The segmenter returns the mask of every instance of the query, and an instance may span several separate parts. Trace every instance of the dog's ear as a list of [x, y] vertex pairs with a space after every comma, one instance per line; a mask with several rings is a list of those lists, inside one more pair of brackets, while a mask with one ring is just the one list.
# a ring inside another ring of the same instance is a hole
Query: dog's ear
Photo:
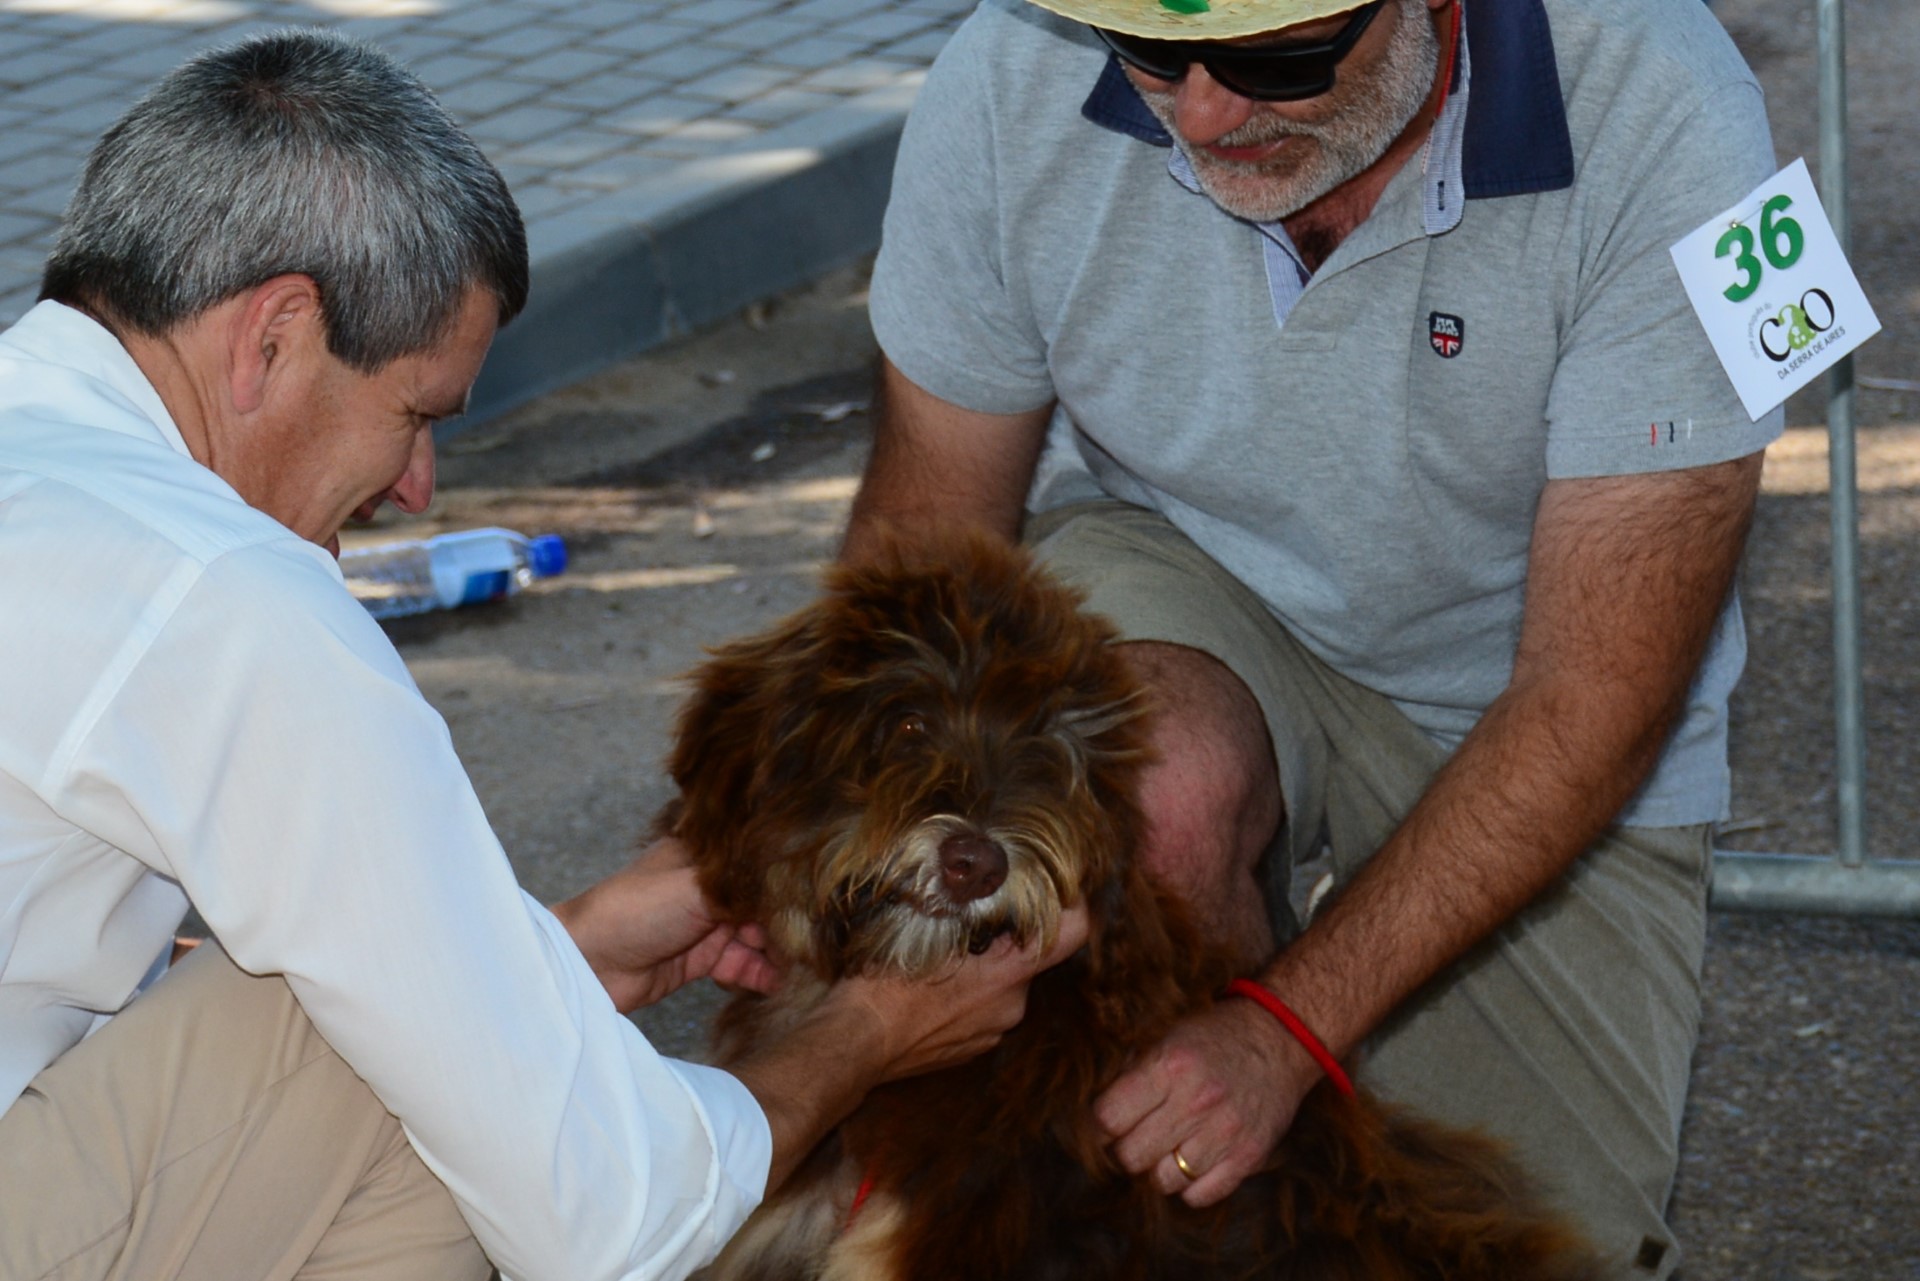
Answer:
[[770, 783], [769, 762], [777, 756], [793, 709], [807, 705], [819, 673], [819, 627], [813, 611], [803, 611], [771, 630], [715, 648], [710, 659], [689, 676], [694, 690], [677, 715], [669, 771], [680, 792], [662, 820], [688, 847], [706, 893], [729, 917], [757, 918], [768, 818], [765, 804]]

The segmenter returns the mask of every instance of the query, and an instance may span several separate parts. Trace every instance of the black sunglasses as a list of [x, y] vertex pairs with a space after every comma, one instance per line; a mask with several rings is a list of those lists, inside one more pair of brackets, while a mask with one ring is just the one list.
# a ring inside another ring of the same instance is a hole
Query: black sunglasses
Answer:
[[1226, 44], [1216, 41], [1173, 41], [1137, 36], [1095, 27], [1095, 32], [1120, 59], [1149, 76], [1164, 81], [1180, 81], [1193, 62], [1199, 62], [1219, 85], [1240, 96], [1261, 101], [1295, 101], [1319, 96], [1334, 87], [1336, 67], [1358, 41], [1386, 0], [1373, 0], [1357, 10], [1331, 39], [1313, 44], [1284, 44], [1266, 47]]

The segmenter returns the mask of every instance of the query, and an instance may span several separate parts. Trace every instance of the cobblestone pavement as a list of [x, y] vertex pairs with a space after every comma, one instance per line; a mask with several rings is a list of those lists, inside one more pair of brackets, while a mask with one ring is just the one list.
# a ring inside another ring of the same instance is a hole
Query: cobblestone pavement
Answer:
[[274, 26], [317, 23], [370, 40], [406, 62], [432, 87], [501, 168], [527, 217], [538, 282], [543, 256], [632, 222], [636, 211], [698, 206], [718, 186], [738, 178], [723, 162], [772, 152], [805, 156], [830, 149], [859, 114], [901, 118], [919, 79], [972, 0], [0, 0], [0, 328], [30, 308], [58, 220], [93, 140], [158, 77], [198, 50]]

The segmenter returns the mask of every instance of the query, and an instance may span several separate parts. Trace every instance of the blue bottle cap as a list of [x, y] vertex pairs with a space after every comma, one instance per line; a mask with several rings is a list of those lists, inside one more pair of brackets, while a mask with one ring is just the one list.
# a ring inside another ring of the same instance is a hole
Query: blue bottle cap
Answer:
[[529, 567], [536, 577], [543, 578], [560, 574], [566, 569], [568, 560], [566, 548], [563, 539], [558, 534], [547, 534], [533, 537], [529, 542], [527, 549]]

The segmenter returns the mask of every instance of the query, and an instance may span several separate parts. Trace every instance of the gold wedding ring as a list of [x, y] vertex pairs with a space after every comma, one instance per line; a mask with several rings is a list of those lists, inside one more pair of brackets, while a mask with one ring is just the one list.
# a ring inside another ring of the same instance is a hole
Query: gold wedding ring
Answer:
[[1197, 1181], [1201, 1174], [1187, 1162], [1176, 1145], [1171, 1155], [1180, 1172], [1191, 1181]]

